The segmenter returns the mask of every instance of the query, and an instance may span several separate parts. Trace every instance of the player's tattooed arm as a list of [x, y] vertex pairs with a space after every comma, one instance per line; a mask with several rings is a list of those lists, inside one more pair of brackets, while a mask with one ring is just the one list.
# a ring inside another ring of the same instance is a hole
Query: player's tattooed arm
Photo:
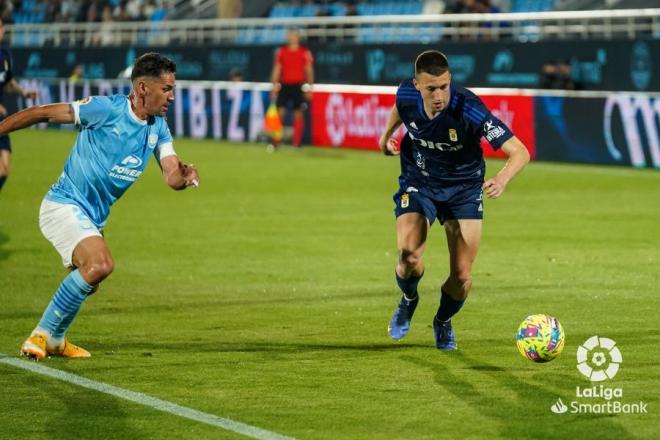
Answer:
[[176, 155], [171, 155], [163, 158], [159, 161], [163, 176], [168, 186], [176, 190], [181, 190], [191, 186], [199, 187], [199, 176], [196, 168], [191, 164], [187, 164], [179, 160]]
[[382, 152], [386, 155], [398, 155], [400, 152], [398, 146], [398, 142], [392, 137], [397, 128], [403, 123], [395, 104], [392, 109], [385, 129], [379, 140], [379, 146]]
[[31, 107], [11, 115], [0, 123], [0, 135], [4, 135], [23, 128], [31, 126], [38, 123], [46, 122], [51, 123], [66, 124], [75, 123], [75, 117], [74, 112], [70, 104], [66, 103], [51, 104]]
[[487, 197], [492, 198], [498, 198], [503, 192], [510, 180], [519, 173], [530, 160], [529, 152], [525, 146], [518, 138], [514, 136], [505, 142], [501, 148], [509, 157], [503, 168], [499, 171], [497, 175], [485, 181], [483, 185], [483, 189]]

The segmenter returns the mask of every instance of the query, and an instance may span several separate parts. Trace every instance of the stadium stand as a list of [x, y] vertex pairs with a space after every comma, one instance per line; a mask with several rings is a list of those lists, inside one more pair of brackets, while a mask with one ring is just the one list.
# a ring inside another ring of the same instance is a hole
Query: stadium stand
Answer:
[[[168, 9], [169, 2], [162, 0], [122, 0], [114, 7], [107, 5], [99, 10], [98, 6], [74, 10], [68, 6], [69, 0], [45, 3], [34, 0], [25, 0], [10, 13], [19, 21], [7, 27], [7, 38], [14, 47], [36, 47], [50, 45], [58, 47], [131, 45], [142, 46], [217, 44], [262, 45], [278, 45], [284, 43], [287, 27], [298, 27], [309, 41], [348, 41], [365, 44], [421, 43], [426, 44], [442, 41], [533, 41], [574, 38], [615, 38], [660, 37], [660, 9], [577, 11], [509, 12], [495, 13], [499, 8], [490, 3], [474, 0], [450, 3], [437, 0], [396, 2], [381, 0], [355, 3], [347, 2], [272, 3], [271, 8], [262, 8], [265, 18], [188, 19], [181, 9]], [[558, 8], [560, 0], [512, 0], [502, 6], [513, 10]], [[47, 23], [34, 23], [43, 16], [52, 19]], [[135, 21], [135, 17], [152, 20], [147, 27], [143, 21]], [[203, 4], [209, 11], [208, 1], [196, 0]], [[88, 21], [76, 22], [83, 14]], [[4, 16], [10, 3], [5, 1]]]
[[[9, 22], [17, 24], [47, 23], [88, 22], [117, 21], [162, 21], [166, 19], [173, 5], [167, 0], [107, 0], [103, 1], [93, 0], [78, 1], [74, 0], [54, 0], [50, 1], [38, 0], [24, 0], [18, 1], [6, 0], [1, 3], [0, 8], [3, 12], [3, 17]], [[111, 20], [104, 18], [104, 11], [109, 8]]]

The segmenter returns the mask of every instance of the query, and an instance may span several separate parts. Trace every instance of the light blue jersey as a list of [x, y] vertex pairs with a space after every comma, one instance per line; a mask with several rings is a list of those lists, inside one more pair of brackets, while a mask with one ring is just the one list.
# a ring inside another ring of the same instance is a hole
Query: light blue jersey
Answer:
[[151, 117], [146, 121], [139, 119], [132, 110], [127, 95], [114, 95], [112, 96], [96, 96], [72, 103], [76, 125], [79, 131], [75, 144], [65, 164], [63, 172], [46, 196], [47, 199], [58, 203], [75, 204], [83, 210], [98, 228], [102, 228], [106, 223], [110, 208], [138, 178], [145, 168], [147, 162], [153, 153], [159, 161], [164, 157], [175, 154], [172, 144], [172, 137], [164, 117]]

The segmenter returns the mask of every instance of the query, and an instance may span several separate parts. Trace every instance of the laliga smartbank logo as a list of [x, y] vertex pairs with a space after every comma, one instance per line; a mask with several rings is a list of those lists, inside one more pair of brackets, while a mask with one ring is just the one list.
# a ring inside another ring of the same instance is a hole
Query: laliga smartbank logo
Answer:
[[616, 344], [612, 339], [595, 336], [594, 335], [577, 348], [577, 367], [578, 371], [593, 382], [598, 382], [614, 378], [618, 371], [622, 360], [622, 355]]
[[642, 401], [631, 403], [622, 401], [623, 397], [623, 389], [619, 387], [608, 387], [601, 384], [597, 387], [594, 383], [613, 379], [618, 372], [623, 360], [622, 355], [614, 340], [605, 337], [591, 336], [577, 350], [577, 370], [593, 383], [591, 387], [576, 387], [576, 398], [581, 400], [574, 400], [565, 404], [560, 397], [550, 408], [553, 413], [562, 414], [569, 412], [573, 414], [612, 414], [647, 413], [647, 404]]

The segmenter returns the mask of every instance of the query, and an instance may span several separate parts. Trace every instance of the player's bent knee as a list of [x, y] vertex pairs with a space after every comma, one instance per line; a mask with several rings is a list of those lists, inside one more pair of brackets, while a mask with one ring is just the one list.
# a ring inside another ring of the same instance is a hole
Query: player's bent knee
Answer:
[[108, 276], [113, 272], [114, 268], [114, 263], [111, 258], [110, 260], [109, 258], [103, 260], [98, 263], [97, 264], [97, 269], [98, 271], [103, 277], [104, 278]]
[[464, 297], [460, 299], [465, 299], [470, 291], [472, 284], [472, 279], [470, 271], [463, 271], [451, 276], [450, 279], [451, 283], [455, 286], [456, 292], [460, 292], [462, 297]]
[[400, 255], [399, 261], [403, 266], [411, 269], [415, 267], [421, 263], [421, 256], [414, 252], [413, 251], [401, 250]]
[[93, 260], [83, 266], [81, 269], [88, 283], [95, 285], [99, 283], [104, 279], [111, 274], [114, 269], [114, 263], [110, 257], [106, 257]]

